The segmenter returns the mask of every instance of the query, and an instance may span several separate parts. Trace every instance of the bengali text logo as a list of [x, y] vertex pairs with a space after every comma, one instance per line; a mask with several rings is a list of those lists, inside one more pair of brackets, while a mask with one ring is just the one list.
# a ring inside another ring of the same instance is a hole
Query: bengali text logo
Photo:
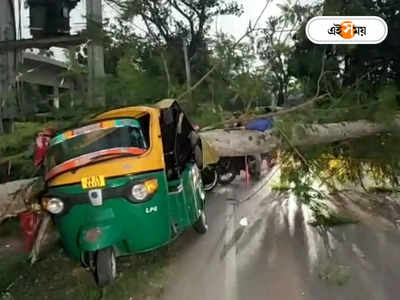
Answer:
[[386, 39], [388, 32], [388, 28], [386, 23], [381, 17], [361, 17], [357, 16], [349, 17], [332, 17], [324, 16], [322, 17], [313, 17], [307, 24], [306, 29], [306, 33], [309, 40], [316, 44], [378, 44]]

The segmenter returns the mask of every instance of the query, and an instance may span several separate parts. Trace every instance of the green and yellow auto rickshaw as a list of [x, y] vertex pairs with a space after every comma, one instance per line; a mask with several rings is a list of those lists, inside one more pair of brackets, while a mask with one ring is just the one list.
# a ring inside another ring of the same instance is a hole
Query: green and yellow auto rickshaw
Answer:
[[200, 140], [186, 116], [174, 100], [164, 100], [151, 107], [130, 107], [109, 111], [96, 117], [83, 127], [66, 131], [56, 135], [51, 139], [45, 162], [45, 179], [47, 188], [42, 200], [43, 207], [53, 215], [55, 223], [60, 233], [62, 243], [67, 254], [76, 259], [80, 259], [84, 265], [93, 270], [99, 286], [103, 286], [113, 281], [116, 277], [116, 257], [150, 251], [170, 243], [186, 229], [193, 226], [198, 233], [205, 233], [207, 229], [205, 210], [205, 196], [199, 171], [202, 167], [202, 152]]

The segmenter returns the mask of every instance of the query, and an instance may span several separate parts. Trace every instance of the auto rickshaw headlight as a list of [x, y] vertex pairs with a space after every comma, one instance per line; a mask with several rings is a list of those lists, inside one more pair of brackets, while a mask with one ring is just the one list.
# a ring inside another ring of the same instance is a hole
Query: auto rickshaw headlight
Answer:
[[140, 201], [144, 201], [151, 195], [155, 193], [158, 187], [158, 183], [156, 179], [146, 180], [145, 182], [133, 185], [131, 193], [135, 200]]
[[64, 209], [64, 204], [62, 200], [58, 198], [44, 198], [42, 201], [42, 203], [45, 209], [49, 212], [53, 214], [60, 214]]
[[132, 188], [132, 195], [136, 200], [141, 201], [145, 200], [147, 198], [148, 194], [147, 190], [144, 184], [135, 184]]

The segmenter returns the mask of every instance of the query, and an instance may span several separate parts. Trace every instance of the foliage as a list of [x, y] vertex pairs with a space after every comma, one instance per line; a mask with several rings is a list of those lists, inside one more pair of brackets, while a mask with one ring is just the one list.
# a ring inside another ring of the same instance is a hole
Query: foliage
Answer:
[[253, 66], [256, 61], [256, 56], [251, 44], [244, 42], [237, 44], [233, 38], [224, 34], [219, 34], [214, 42], [214, 51], [211, 60], [212, 64], [217, 66], [215, 71], [208, 80], [209, 85], [213, 92], [213, 105], [220, 105], [226, 109], [237, 110], [239, 109], [247, 111], [257, 105], [270, 105], [270, 95], [262, 71], [254, 70]]
[[26, 122], [19, 122], [15, 124], [15, 129], [13, 134], [3, 135], [0, 140], [0, 152], [3, 156], [7, 156], [23, 152], [34, 142], [33, 137], [43, 128], [43, 124], [38, 123]]
[[300, 28], [304, 26], [304, 21], [318, 14], [321, 7], [318, 5], [313, 6], [307, 5], [302, 6], [297, 2], [293, 3], [289, 0], [283, 4], [279, 4], [282, 13], [278, 16], [273, 16], [269, 17], [264, 26], [257, 32], [256, 36], [252, 36], [256, 45], [258, 56], [263, 63], [262, 68], [266, 78], [266, 83], [274, 95], [276, 105], [281, 106], [286, 102], [289, 96], [300, 92], [297, 87], [297, 79], [292, 74], [290, 69], [292, 62], [290, 57], [293, 57], [296, 46], [295, 41], [296, 35], [296, 31], [300, 31]]
[[210, 28], [210, 24], [216, 16], [225, 15], [240, 15], [241, 8], [236, 1], [220, 1], [198, 0], [194, 1], [178, 0], [151, 1], [145, 0], [137, 1], [125, 0], [118, 3], [123, 10], [123, 16], [125, 20], [130, 20], [134, 18], [141, 18], [146, 27], [144, 36], [150, 41], [152, 45], [160, 48], [164, 48], [164, 55], [168, 56], [167, 60], [174, 63], [169, 65], [171, 75], [176, 78], [181, 85], [185, 82], [185, 69], [183, 57], [183, 46], [186, 42], [188, 50], [188, 57], [193, 78], [196, 79], [206, 72], [208, 67], [208, 53], [206, 39], [206, 35]]
[[132, 61], [132, 55], [126, 55], [119, 60], [117, 67], [117, 74], [107, 82], [107, 93], [109, 102], [115, 103], [118, 102], [122, 105], [132, 105], [146, 103], [150, 103], [163, 98], [167, 98], [168, 94], [168, 87], [159, 64], [156, 59], [152, 60], [153, 65], [148, 65], [146, 69]]
[[352, 156], [337, 155], [335, 156], [329, 153], [329, 147], [325, 147], [325, 151], [308, 151], [300, 157], [296, 151], [287, 151], [281, 154], [280, 160], [281, 166], [281, 182], [290, 187], [290, 191], [294, 193], [301, 202], [309, 206], [314, 213], [315, 225], [331, 226], [354, 222], [353, 220], [337, 215], [330, 208], [327, 202], [328, 198], [324, 192], [322, 192], [324, 185], [330, 191], [334, 191], [338, 189], [358, 186], [362, 186], [366, 191], [368, 182], [368, 190], [371, 186], [386, 187], [395, 187], [397, 190], [399, 185], [398, 178], [398, 174], [399, 167], [398, 160], [394, 161], [382, 161], [378, 158], [372, 159], [356, 159]]
[[[105, 56], [111, 58], [110, 69], [114, 71], [113, 75], [108, 86], [109, 94], [115, 95], [114, 91], [128, 90], [128, 99], [135, 98], [143, 102], [152, 102], [157, 99], [169, 97], [177, 97], [187, 89], [187, 85], [195, 83], [208, 71], [211, 66], [210, 38], [209, 34], [212, 22], [217, 16], [228, 15], [241, 15], [242, 7], [235, 1], [212, 1], [198, 0], [194, 1], [178, 0], [149, 1], [145, 0], [139, 1], [126, 0], [122, 1], [108, 1], [118, 6], [122, 12], [122, 18], [117, 26], [110, 26], [108, 36], [111, 43], [107, 43]], [[216, 98], [219, 91], [225, 89], [220, 83], [213, 85], [213, 79], [204, 83], [184, 100], [183, 104], [190, 113], [195, 113], [199, 105]], [[185, 66], [184, 47], [186, 47], [191, 80], [187, 78]], [[119, 61], [132, 61], [138, 69], [134, 70], [125, 63], [123, 68]], [[139, 19], [143, 22], [141, 26], [132, 26], [130, 22]], [[115, 102], [117, 97], [113, 97], [111, 101]]]

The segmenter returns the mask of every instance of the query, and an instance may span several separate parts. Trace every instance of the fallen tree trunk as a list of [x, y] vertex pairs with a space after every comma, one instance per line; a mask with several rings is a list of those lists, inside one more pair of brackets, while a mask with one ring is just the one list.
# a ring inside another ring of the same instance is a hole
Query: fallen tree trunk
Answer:
[[43, 240], [45, 240], [46, 235], [51, 219], [50, 215], [47, 213], [45, 213], [43, 218], [40, 224], [39, 230], [36, 238], [34, 242], [32, 250], [30, 256], [30, 260], [31, 264], [33, 264], [38, 260]]
[[20, 213], [23, 212], [36, 197], [37, 193], [41, 190], [42, 186], [42, 181], [37, 178], [29, 179], [15, 181], [3, 184], [0, 185], [0, 224], [7, 218], [16, 216]]
[[[205, 140], [218, 152], [220, 156], [228, 157], [243, 156], [251, 154], [266, 153], [283, 147], [287, 147], [288, 145], [282, 135], [286, 136], [289, 140], [291, 145], [299, 147], [310, 146], [320, 144], [326, 144], [350, 139], [354, 139], [379, 134], [388, 130], [384, 125], [378, 124], [363, 120], [358, 121], [317, 125], [298, 126], [293, 128], [291, 132], [281, 132], [277, 130], [265, 133], [255, 131], [241, 130], [213, 130], [200, 133], [201, 137]], [[400, 119], [396, 119], [393, 124], [396, 128], [400, 128]]]

